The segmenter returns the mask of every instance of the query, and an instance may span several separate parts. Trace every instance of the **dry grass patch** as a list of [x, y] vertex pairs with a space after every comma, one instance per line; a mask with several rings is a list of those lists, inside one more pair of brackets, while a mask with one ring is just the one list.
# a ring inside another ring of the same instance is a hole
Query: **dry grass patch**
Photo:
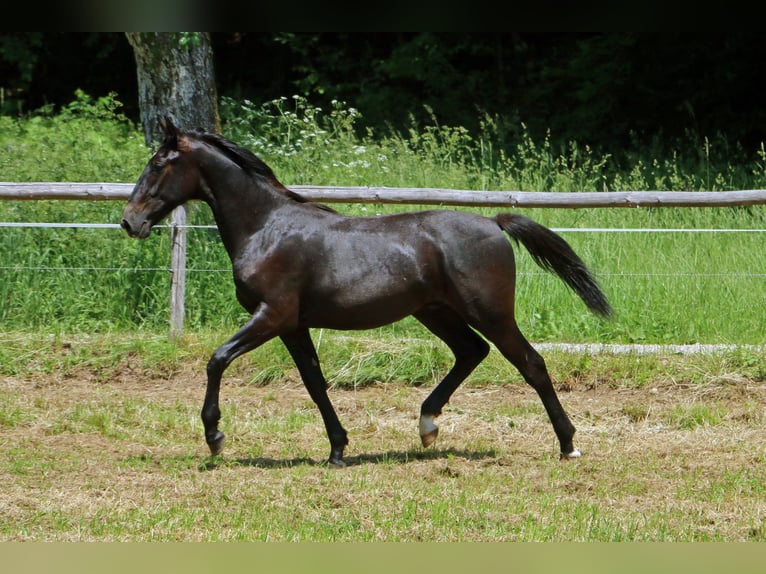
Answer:
[[0, 495], [0, 537], [4, 540], [346, 540], [350, 541], [625, 540], [766, 540], [766, 432], [763, 427], [766, 393], [763, 383], [735, 376], [712, 376], [698, 385], [663, 381], [632, 388], [605, 381], [563, 380], [560, 395], [578, 430], [575, 442], [585, 455], [578, 461], [559, 463], [555, 437], [537, 396], [524, 384], [468, 384], [460, 388], [440, 419], [441, 434], [435, 448], [422, 449], [417, 432], [417, 409], [431, 388], [389, 383], [331, 390], [331, 396], [350, 437], [346, 469], [336, 470], [323, 464], [330, 449], [319, 414], [299, 381], [292, 377], [261, 386], [227, 378], [222, 391], [223, 428], [230, 439], [223, 457], [208, 457], [198, 416], [204, 390], [199, 364], [154, 375], [148, 370], [116, 369], [106, 376], [86, 372], [41, 374], [29, 379], [10, 377], [0, 378], [0, 446], [5, 454], [0, 465], [4, 486]]

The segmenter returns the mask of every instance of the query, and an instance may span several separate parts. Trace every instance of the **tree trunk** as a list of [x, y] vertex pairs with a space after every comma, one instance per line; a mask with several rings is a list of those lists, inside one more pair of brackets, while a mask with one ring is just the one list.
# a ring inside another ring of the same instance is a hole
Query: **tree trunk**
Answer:
[[[126, 36], [133, 49], [136, 60], [140, 114], [147, 146], [162, 139], [157, 119], [161, 116], [170, 116], [176, 126], [182, 129], [200, 129], [220, 133], [213, 55], [209, 33], [150, 33], [126, 32]], [[172, 269], [171, 284], [170, 339], [175, 340], [182, 336], [185, 311], [186, 233], [187, 212], [185, 205], [173, 210], [171, 217], [172, 233]]]
[[136, 60], [140, 115], [147, 146], [161, 138], [157, 120], [159, 116], [169, 116], [180, 129], [200, 129], [220, 133], [220, 120], [218, 115], [217, 96], [210, 34], [206, 32], [184, 33], [126, 32], [126, 36], [133, 49]]

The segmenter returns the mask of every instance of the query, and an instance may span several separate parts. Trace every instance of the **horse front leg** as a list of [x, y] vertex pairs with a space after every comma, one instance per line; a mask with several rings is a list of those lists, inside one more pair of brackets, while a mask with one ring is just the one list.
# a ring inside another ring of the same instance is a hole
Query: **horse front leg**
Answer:
[[220, 454], [224, 448], [225, 436], [218, 428], [221, 413], [219, 405], [219, 396], [221, 379], [226, 368], [238, 357], [256, 348], [275, 336], [274, 321], [269, 318], [272, 314], [266, 306], [262, 304], [248, 322], [227, 341], [214, 352], [207, 365], [207, 387], [201, 414], [207, 444], [213, 456]]
[[308, 329], [301, 329], [288, 335], [282, 335], [281, 339], [290, 353], [298, 369], [307, 390], [312, 399], [319, 408], [331, 446], [331, 450], [328, 463], [339, 468], [345, 466], [343, 459], [344, 449], [348, 443], [347, 434], [340, 422], [327, 394], [327, 384], [319, 363], [318, 357]]

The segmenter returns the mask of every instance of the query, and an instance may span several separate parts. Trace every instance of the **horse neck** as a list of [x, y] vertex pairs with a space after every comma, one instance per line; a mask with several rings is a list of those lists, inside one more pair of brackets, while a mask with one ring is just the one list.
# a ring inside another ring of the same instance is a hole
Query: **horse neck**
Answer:
[[287, 197], [270, 181], [257, 175], [250, 175], [240, 168], [230, 163], [219, 165], [200, 162], [205, 182], [202, 198], [211, 208], [224, 245], [231, 256], [238, 252], [251, 236], [266, 225], [268, 220], [276, 209], [287, 202]]

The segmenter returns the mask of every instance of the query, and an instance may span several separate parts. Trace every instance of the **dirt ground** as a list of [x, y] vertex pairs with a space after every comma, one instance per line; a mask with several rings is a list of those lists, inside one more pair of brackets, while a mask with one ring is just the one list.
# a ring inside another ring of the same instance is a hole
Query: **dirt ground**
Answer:
[[[581, 475], [558, 484], [564, 495], [603, 504], [611, 489], [610, 511], [658, 513], [674, 504], [699, 514], [699, 520], [709, 520], [711, 535], [728, 540], [763, 539], [766, 499], [754, 484], [766, 477], [766, 385], [731, 375], [695, 385], [680, 385], [670, 381], [633, 388], [569, 381], [559, 384], [559, 396], [578, 430], [575, 443], [584, 456], [572, 463]], [[6, 412], [0, 428], [0, 447], [6, 456], [1, 471], [0, 516], [5, 524], [1, 539], [75, 539], [74, 534], [38, 531], [30, 525], [40, 513], [71, 507], [94, 508], [120, 490], [118, 499], [140, 506], [152, 503], [147, 497], [150, 469], [125, 470], [126, 461], [195, 458], [201, 465], [207, 456], [198, 415], [205, 387], [197, 365], [185, 370], [160, 375], [127, 367], [105, 379], [86, 370], [76, 375], [40, 374], [31, 380], [0, 376], [0, 405]], [[503, 385], [463, 385], [438, 420], [441, 432], [434, 450], [421, 449], [417, 434], [418, 407], [431, 388], [382, 383], [358, 389], [330, 389], [330, 396], [351, 439], [345, 455], [350, 469], [401, 462], [402, 472], [435, 472], [437, 476], [475, 476], [489, 468], [506, 466], [525, 481], [541, 480], [536, 492], [545, 490], [558, 453], [556, 438], [536, 394], [519, 382]], [[222, 428], [227, 434], [226, 459], [247, 463], [227, 470], [245, 475], [256, 469], [323, 464], [329, 449], [322, 422], [299, 379], [256, 387], [229, 376], [221, 390]], [[57, 428], [73, 417], [85, 418], [78, 409], [90, 404], [90, 416], [97, 416], [99, 410], [125, 409], [126, 401], [153, 408], [147, 428], [124, 428], [124, 422], [105, 423], [78, 430]], [[725, 478], [732, 490], [706, 502]], [[166, 485], [181, 499], [186, 495], [169, 481]], [[168, 421], [163, 435], [163, 412], [177, 419]], [[158, 471], [156, 481], [170, 480]], [[620, 490], [628, 480], [633, 490]], [[274, 431], [263, 425], [273, 419]], [[14, 410], [23, 414], [13, 423]], [[13, 524], [28, 525], [14, 531]]]
[[[633, 450], [671, 450], [679, 445], [678, 441], [690, 441], [683, 447], [704, 453], [717, 443], [707, 440], [719, 434], [740, 439], [759, 436], [766, 421], [766, 384], [730, 374], [698, 384], [678, 384], [671, 380], [631, 388], [603, 382], [569, 380], [556, 384], [558, 396], [578, 430], [575, 443], [583, 453], [594, 452], [607, 436], [612, 447], [628, 453]], [[197, 415], [204, 395], [203, 367], [191, 364], [182, 370], [159, 374], [127, 367], [104, 380], [99, 374], [82, 371], [75, 375], [41, 374], [31, 380], [0, 376], [0, 391], [12, 392], [21, 403], [44, 404], [46, 408], [62, 410], [98, 400], [108, 402], [110, 397], [130, 397], [166, 405], [185, 405]], [[549, 421], [537, 396], [531, 388], [517, 380], [506, 385], [483, 385], [466, 383], [457, 390], [437, 421], [441, 429], [440, 441], [447, 437], [454, 444], [470, 444], [480, 439], [502, 440], [512, 428], [518, 435], [516, 447], [540, 453], [557, 446]], [[347, 455], [353, 450], [354, 436], [372, 425], [394, 428], [417, 438], [417, 422], [420, 404], [433, 388], [387, 383], [351, 389], [330, 387], [330, 398], [348, 432], [351, 443]], [[221, 390], [222, 426], [233, 425], [241, 412], [263, 414], [264, 408], [280, 417], [294, 409], [317, 414], [315, 422], [298, 431], [325, 433], [318, 412], [296, 374], [290, 380], [261, 386], [248, 384], [235, 376], [225, 377]], [[694, 410], [695, 406], [713, 411], [713, 416], [694, 421], [683, 413]], [[24, 428], [24, 435], [49, 434], [44, 422]], [[761, 445], [758, 454], [766, 454], [766, 442]], [[498, 413], [507, 420], [497, 425]]]

